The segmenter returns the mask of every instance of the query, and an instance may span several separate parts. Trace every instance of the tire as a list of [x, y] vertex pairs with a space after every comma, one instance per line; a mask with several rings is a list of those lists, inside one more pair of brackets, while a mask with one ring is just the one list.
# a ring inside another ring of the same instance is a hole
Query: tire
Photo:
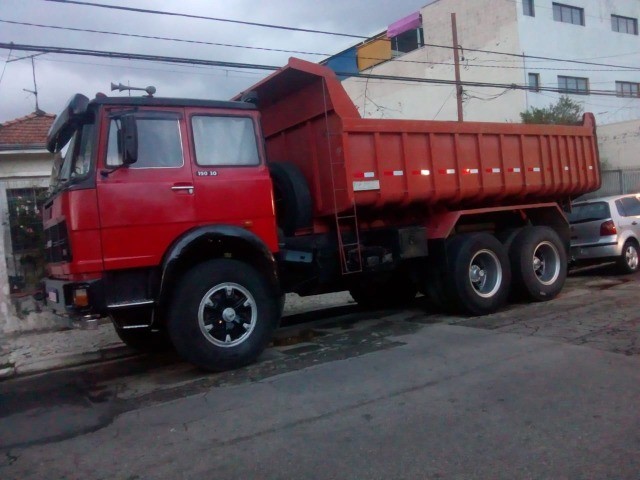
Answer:
[[403, 306], [411, 302], [415, 297], [417, 293], [417, 288], [414, 282], [413, 283], [407, 274], [394, 275], [382, 282], [368, 281], [360, 282], [351, 286], [349, 292], [358, 305], [364, 308], [370, 309], [383, 308], [395, 308]]
[[567, 274], [567, 256], [565, 248], [557, 233], [550, 227], [534, 226], [524, 228], [514, 239], [509, 252], [514, 287], [515, 291], [527, 299], [535, 301], [547, 301], [556, 297], [563, 288]]
[[634, 241], [629, 239], [624, 243], [622, 253], [617, 262], [619, 271], [624, 274], [629, 274], [637, 272], [640, 269], [638, 244]]
[[178, 285], [168, 311], [168, 333], [178, 353], [187, 361], [205, 370], [220, 371], [238, 368], [253, 362], [266, 347], [277, 324], [279, 309], [279, 298], [272, 293], [264, 277], [252, 267], [240, 261], [228, 259], [214, 259], [196, 266], [185, 274]]
[[173, 347], [169, 338], [166, 332], [161, 330], [154, 330], [147, 328], [126, 329], [115, 327], [115, 330], [119, 338], [128, 346], [133, 349], [143, 353], [158, 353], [171, 350]]
[[494, 236], [486, 233], [476, 233], [452, 238], [447, 245], [447, 254], [448, 268], [447, 277], [448, 289], [455, 304], [465, 312], [472, 315], [483, 315], [495, 312], [505, 304], [509, 291], [511, 276], [508, 256], [504, 247]]
[[289, 163], [269, 163], [269, 169], [273, 185], [275, 213], [277, 226], [287, 236], [293, 236], [298, 229], [312, 227], [312, 197], [305, 178], [297, 166]]
[[496, 237], [504, 246], [507, 252], [509, 252], [511, 246], [517, 235], [524, 229], [521, 227], [517, 228], [510, 228], [496, 233]]

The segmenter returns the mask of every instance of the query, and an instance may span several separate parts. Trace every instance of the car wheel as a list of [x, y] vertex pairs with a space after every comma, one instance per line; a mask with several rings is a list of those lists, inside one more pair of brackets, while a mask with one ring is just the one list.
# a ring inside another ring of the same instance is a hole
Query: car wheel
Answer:
[[556, 232], [548, 227], [534, 226], [524, 228], [513, 241], [509, 251], [514, 287], [515, 291], [521, 294], [528, 299], [536, 301], [546, 301], [555, 298], [563, 288], [567, 273], [567, 263], [566, 252], [562, 242]]
[[214, 259], [198, 265], [186, 273], [178, 285], [169, 309], [168, 320], [168, 331], [178, 353], [189, 362], [203, 369], [211, 371], [221, 371], [241, 367], [254, 361], [266, 347], [276, 326], [280, 307], [279, 297], [272, 293], [264, 277], [252, 267], [240, 261], [228, 259]]
[[638, 244], [632, 240], [627, 240], [624, 245], [622, 253], [618, 261], [618, 267], [621, 272], [626, 274], [633, 273], [637, 272], [640, 268], [638, 248]]
[[447, 246], [448, 274], [449, 291], [456, 305], [466, 312], [473, 315], [482, 315], [496, 312], [505, 302], [508, 295], [511, 276], [508, 257], [505, 249], [501, 242], [494, 236], [486, 233], [476, 233], [452, 238]]

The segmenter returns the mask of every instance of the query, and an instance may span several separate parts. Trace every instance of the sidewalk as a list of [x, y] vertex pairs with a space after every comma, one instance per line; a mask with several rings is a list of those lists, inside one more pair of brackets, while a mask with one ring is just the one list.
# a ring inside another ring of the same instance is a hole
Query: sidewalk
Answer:
[[123, 344], [117, 336], [110, 322], [103, 322], [97, 329], [89, 330], [68, 329], [57, 331], [52, 330], [26, 333], [14, 333], [0, 338], [0, 379], [32, 374], [56, 369], [136, 355], [134, 351]]
[[[22, 333], [0, 334], [0, 380], [58, 369], [118, 359], [136, 355], [135, 351], [123, 344], [115, 332], [111, 322], [103, 319], [96, 329], [83, 330], [79, 329], [52, 329]], [[333, 294], [321, 295], [302, 298], [295, 295], [288, 295], [283, 315], [290, 315], [354, 303], [347, 292]]]

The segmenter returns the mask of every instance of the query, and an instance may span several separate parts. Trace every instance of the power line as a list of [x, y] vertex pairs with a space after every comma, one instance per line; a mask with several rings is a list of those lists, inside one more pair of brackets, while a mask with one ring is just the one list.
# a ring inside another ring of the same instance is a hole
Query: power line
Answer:
[[[2, 19], [0, 19], [1, 24], [2, 23], [60, 30], [101, 34], [148, 39], [169, 41], [216, 46], [287, 53], [308, 55], [331, 56], [329, 53], [301, 51], [294, 50], [280, 49], [221, 43], [150, 35], [135, 34], [119, 32], [52, 25], [40, 24]], [[486, 68], [495, 68], [527, 70], [532, 70], [531, 68], [523, 66], [501, 65], [486, 65], [467, 63], [463, 67]], [[534, 70], [570, 71], [607, 72], [613, 72], [617, 70], [569, 68], [538, 67]], [[394, 59], [395, 62], [404, 63], [453, 66], [454, 64], [450, 62], [441, 62], [401, 59]], [[364, 59], [385, 61], [387, 58], [360, 56]], [[627, 68], [616, 71], [627, 71]], [[639, 66], [636, 70], [640, 70]]]
[[[0, 43], [0, 49], [7, 49], [75, 55], [150, 61], [194, 65], [237, 68], [259, 70], [276, 70], [281, 67], [269, 65], [242, 63], [200, 59], [139, 54], [82, 49], [59, 47], [53, 47], [8, 43]], [[387, 81], [409, 81], [419, 83], [455, 85], [455, 80], [434, 79], [415, 77], [408, 77], [392, 75], [368, 74], [335, 71], [336, 75]], [[526, 85], [471, 81], [461, 81], [462, 86], [467, 86], [514, 89], [521, 90], [531, 90], [530, 86]], [[618, 92], [606, 90], [591, 90], [587, 93], [593, 95], [616, 96]], [[555, 88], [541, 86], [535, 90], [559, 93], [581, 93], [579, 92], [569, 92]]]
[[96, 7], [110, 9], [142, 13], [180, 17], [196, 19], [223, 22], [254, 26], [291, 31], [329, 35], [363, 39], [369, 38], [365, 36], [342, 33], [285, 26], [252, 22], [212, 17], [175, 12], [171, 12], [148, 9], [93, 3], [75, 0], [44, 0], [46, 1], [67, 4]]
[[[259, 23], [212, 17], [203, 16], [138, 8], [86, 2], [77, 0], [44, 0], [51, 2], [97, 7], [142, 13], [165, 15], [224, 22], [236, 23], [241, 24], [309, 33], [314, 33], [355, 38], [366, 40], [375, 39], [377, 36], [369, 37], [345, 33], [324, 31], [277, 25]], [[638, 70], [638, 67], [593, 62], [571, 59], [564, 59], [542, 56], [538, 56], [471, 48], [463, 48], [464, 50], [469, 51], [516, 57], [524, 59], [533, 59], [581, 64], [633, 70]], [[450, 45], [430, 44], [422, 44], [425, 46], [440, 48], [453, 49], [454, 47]], [[380, 40], [390, 41], [390, 39], [381, 39]], [[510, 0], [517, 3], [517, 0]]]
[[329, 54], [324, 53], [290, 50], [251, 46], [220, 43], [204, 41], [157, 36], [118, 32], [90, 29], [41, 24], [0, 19], [0, 23], [5, 23], [19, 25], [70, 31], [92, 33], [148, 39], [159, 40], [216, 46], [268, 51], [311, 55], [328, 56]]

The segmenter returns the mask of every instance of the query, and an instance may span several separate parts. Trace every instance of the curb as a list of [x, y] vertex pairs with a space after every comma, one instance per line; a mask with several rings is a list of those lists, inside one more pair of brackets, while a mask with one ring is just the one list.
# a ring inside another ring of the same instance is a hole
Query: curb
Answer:
[[11, 363], [0, 365], [0, 381], [3, 381], [26, 377], [72, 368], [118, 360], [141, 355], [141, 354], [124, 345], [99, 350], [94, 352], [90, 352], [71, 354], [42, 360], [22, 366], [17, 366]]

